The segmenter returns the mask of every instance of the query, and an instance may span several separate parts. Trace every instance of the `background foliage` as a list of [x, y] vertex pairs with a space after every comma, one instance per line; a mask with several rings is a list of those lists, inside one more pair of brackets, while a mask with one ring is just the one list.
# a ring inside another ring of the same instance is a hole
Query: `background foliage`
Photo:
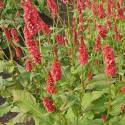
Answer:
[[[72, 8], [70, 4], [64, 5], [61, 3], [59, 10], [64, 10], [61, 5], [66, 6], [68, 11], [61, 17], [59, 16], [51, 26], [52, 32], [48, 37], [40, 33], [35, 37], [39, 44], [39, 49], [42, 54], [42, 63], [39, 65], [33, 65], [33, 69], [32, 72], [26, 72], [25, 69], [24, 62], [29, 54], [24, 44], [23, 28], [24, 26], [23, 14], [23, 10], [20, 4], [20, 0], [4, 0], [5, 7], [2, 9], [0, 9], [0, 73], [0, 96], [5, 98], [6, 102], [0, 104], [0, 124], [5, 124], [1, 120], [8, 112], [17, 112], [17, 115], [6, 123], [6, 125], [15, 125], [18, 123], [25, 123], [28, 118], [32, 118], [36, 125], [92, 125], [125, 125], [125, 113], [124, 109], [125, 103], [125, 94], [121, 92], [121, 87], [123, 87], [125, 83], [125, 20], [117, 20], [117, 26], [119, 31], [123, 36], [120, 42], [116, 41], [111, 37], [114, 33], [112, 30], [108, 32], [107, 38], [102, 40], [102, 47], [106, 42], [113, 47], [115, 55], [115, 60], [117, 67], [117, 73], [116, 77], [111, 78], [107, 78], [104, 72], [104, 65], [103, 60], [102, 53], [94, 53], [93, 48], [95, 40], [95, 36], [97, 36], [97, 31], [94, 30], [95, 23], [91, 20], [93, 19], [92, 12], [87, 8], [84, 13], [84, 18], [90, 19], [90, 21], [86, 21], [83, 23], [84, 27], [90, 27], [90, 30], [85, 30], [82, 35], [84, 35], [85, 43], [88, 49], [89, 57], [88, 63], [84, 68], [80, 65], [77, 58], [78, 54], [78, 48], [75, 48], [73, 44], [73, 38], [72, 34], [68, 34], [72, 27], [73, 26], [69, 27], [69, 24], [61, 22], [61, 19], [67, 19], [68, 13], [70, 14], [70, 17], [74, 16], [78, 19], [78, 14], [75, 8], [72, 13], [70, 10]], [[57, 93], [53, 95], [47, 94], [45, 89], [48, 72], [53, 62], [54, 58], [53, 46], [55, 46], [55, 44], [58, 49], [58, 57], [61, 63], [62, 71], [62, 77], [60, 81], [56, 84]], [[20, 60], [14, 60], [15, 54], [15, 50], [11, 48], [13, 59], [5, 59], [5, 55], [10, 52], [9, 50], [6, 54], [5, 50], [10, 47], [5, 37], [4, 28], [16, 28], [17, 31], [20, 38], [20, 43], [14, 43], [15, 47], [20, 47], [22, 50], [22, 56]], [[52, 98], [56, 107], [56, 111], [52, 113], [48, 113], [45, 109], [42, 102], [43, 97], [47, 97], [45, 96]], [[46, 1], [42, 0], [32, 0], [33, 3], [39, 12], [39, 13], [43, 12], [50, 17], [51, 16], [46, 5]], [[68, 45], [61, 45], [57, 44], [54, 38], [55, 34], [60, 34], [64, 36], [68, 39], [69, 43]], [[105, 19], [100, 20], [99, 18], [95, 18], [97, 22], [103, 25], [105, 24]], [[93, 76], [91, 81], [88, 78], [88, 71], [92, 71]], [[114, 20], [112, 17], [110, 20], [113, 26], [114, 24]], [[99, 60], [99, 65], [95, 64], [95, 60]], [[15, 16], [18, 11], [21, 16]], [[106, 117], [105, 121], [103, 118], [104, 114]], [[104, 3], [104, 8], [106, 8], [106, 3]], [[71, 26], [72, 19], [70, 19], [70, 24]], [[57, 1], [59, 6], [60, 1]], [[84, 85], [84, 91], [83, 88], [83, 83]], [[99, 2], [98, 0], [95, 2]]]

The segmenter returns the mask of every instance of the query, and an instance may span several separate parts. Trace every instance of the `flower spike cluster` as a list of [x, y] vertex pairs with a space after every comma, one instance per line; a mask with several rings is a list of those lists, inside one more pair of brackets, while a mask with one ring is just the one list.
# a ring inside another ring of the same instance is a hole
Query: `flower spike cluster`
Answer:
[[54, 94], [56, 91], [55, 87], [54, 80], [50, 72], [48, 74], [47, 83], [46, 81], [47, 86], [46, 84], [47, 88], [47, 92], [50, 94]]
[[47, 0], [47, 4], [48, 8], [51, 13], [52, 17], [55, 18], [57, 16], [58, 12], [58, 7], [55, 1], [53, 0]]
[[55, 59], [55, 60], [52, 66], [51, 72], [54, 82], [59, 81], [61, 78], [62, 73], [61, 70], [61, 65], [58, 59]]
[[105, 66], [105, 73], [107, 77], [114, 77], [116, 74], [116, 68], [114, 56], [114, 52], [112, 48], [108, 45], [106, 45], [108, 44], [104, 45], [102, 53], [103, 53], [104, 62]]
[[40, 17], [36, 9], [32, 3], [31, 0], [26, 0], [28, 1], [22, 0], [22, 7], [24, 11], [24, 21], [25, 23], [24, 30], [25, 44], [28, 49], [29, 52], [35, 64], [40, 64], [41, 62], [41, 55], [38, 48], [36, 43], [33, 39], [34, 35], [35, 35], [42, 30], [45, 35], [49, 34], [51, 30], [49, 28], [47, 24], [45, 24], [45, 23]]
[[45, 24], [45, 22], [40, 18], [39, 14], [34, 6], [31, 1], [31, 0], [24, 1], [24, 0], [22, 2], [22, 7], [24, 11], [24, 19], [25, 25], [31, 36], [32, 37], [42, 30], [44, 34], [49, 34], [50, 32], [50, 30], [47, 24]]
[[48, 113], [49, 112], [51, 113], [55, 111], [55, 107], [53, 101], [47, 97], [45, 97], [42, 101], [42, 102], [44, 106]]
[[81, 37], [81, 43], [79, 48], [79, 52], [78, 59], [80, 64], [83, 65], [87, 64], [88, 62], [88, 52], [84, 42], [83, 37]]

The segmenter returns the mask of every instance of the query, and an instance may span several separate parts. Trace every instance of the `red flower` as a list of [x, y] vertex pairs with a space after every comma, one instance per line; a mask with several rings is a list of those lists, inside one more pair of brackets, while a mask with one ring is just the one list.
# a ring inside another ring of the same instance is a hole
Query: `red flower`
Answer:
[[18, 17], [20, 17], [20, 12], [18, 10], [16, 13], [17, 18]]
[[122, 9], [124, 2], [123, 0], [119, 0], [119, 4]]
[[10, 29], [6, 29], [4, 30], [5, 36], [8, 42], [9, 41], [10, 43], [11, 39], [11, 30]]
[[81, 37], [81, 43], [79, 48], [79, 52], [78, 59], [80, 64], [83, 65], [87, 64], [88, 62], [88, 52], [84, 43], [83, 37]]
[[107, 27], [99, 24], [97, 25], [98, 33], [100, 36], [100, 37], [105, 38], [107, 37], [108, 30]]
[[91, 1], [90, 0], [86, 0], [85, 5], [87, 6], [85, 7], [91, 8]]
[[88, 75], [88, 80], [91, 81], [93, 77], [93, 76], [92, 72], [89, 72]]
[[52, 15], [52, 16], [54, 19], [57, 15], [58, 11], [58, 7], [55, 1], [53, 0], [47, 0], [47, 6]]
[[121, 91], [124, 95], [125, 93], [125, 87], [124, 85], [121, 89]]
[[12, 28], [14, 29], [11, 29], [11, 34], [13, 38], [15, 41], [15, 42], [19, 42], [20, 41], [18, 36], [17, 33], [16, 29]]
[[123, 6], [122, 8], [118, 2], [118, 6], [117, 11], [118, 11], [117, 18], [120, 19], [125, 19], [124, 12]]
[[103, 4], [101, 2], [98, 7], [98, 15], [100, 19], [107, 17], [106, 16], [105, 12], [103, 8]]
[[96, 16], [94, 17], [98, 16], [98, 6], [94, 1], [92, 4], [91, 10], [92, 9], [93, 16]]
[[3, 9], [4, 8], [4, 4], [3, 1], [0, 1], [0, 9]]
[[52, 66], [51, 71], [53, 79], [55, 82], [61, 79], [62, 72], [61, 71], [61, 65], [58, 59], [55, 59], [55, 60]]
[[47, 92], [50, 94], [55, 94], [56, 90], [55, 87], [54, 80], [50, 72], [48, 73], [47, 84]]
[[100, 63], [100, 62], [97, 58], [94, 63], [95, 65], [99, 65]]
[[84, 0], [77, 0], [77, 8], [79, 13], [80, 13], [85, 9], [85, 5], [83, 1]]
[[111, 26], [111, 22], [108, 18], [105, 23], [108, 29], [109, 29], [113, 28]]
[[104, 45], [103, 49], [102, 53], [103, 51], [103, 55], [105, 67], [105, 72], [108, 77], [114, 77], [116, 74], [116, 68], [114, 56], [114, 52], [112, 48], [108, 45]]
[[122, 37], [120, 33], [118, 32], [116, 33], [115, 33], [113, 37], [116, 41], [120, 41]]
[[110, 16], [111, 14], [111, 7], [110, 0], [108, 0], [107, 5], [107, 15]]
[[21, 58], [22, 51], [20, 47], [16, 47], [15, 51], [16, 53], [16, 58], [19, 59]]
[[79, 16], [79, 31], [82, 32], [84, 31], [83, 22], [83, 13], [80, 13]]
[[32, 38], [32, 36], [26, 26], [25, 24], [23, 32], [25, 40], [28, 41], [26, 40], [31, 40]]
[[63, 43], [64, 45], [65, 41], [62, 37], [62, 36], [58, 34], [58, 35], [55, 36], [55, 39], [57, 43], [62, 45]]
[[31, 38], [35, 35], [42, 30], [45, 35], [48, 35], [46, 34], [50, 33], [50, 29], [49, 29], [48, 25], [45, 24], [45, 23], [40, 17], [36, 9], [32, 3], [31, 4], [31, 0], [27, 0], [27, 1], [22, 0], [22, 7], [24, 11], [24, 18], [25, 26], [27, 29], [29, 33]]
[[114, 4], [112, 0], [108, 0], [107, 3], [107, 15], [110, 16], [111, 16]]
[[46, 35], [50, 34], [51, 30], [48, 25], [41, 21], [41, 23], [40, 23], [42, 28], [42, 32]]
[[100, 36], [97, 36], [94, 47], [94, 51], [97, 52], [99, 52], [101, 49], [101, 40]]
[[104, 123], [107, 119], [107, 117], [104, 113], [101, 117], [101, 118]]
[[50, 112], [51, 113], [55, 111], [55, 107], [53, 101], [50, 99], [46, 97], [46, 98], [43, 99], [43, 104], [44, 106], [47, 111], [48, 112]]
[[118, 32], [116, 23], [115, 21], [114, 30], [114, 34], [115, 32], [114, 36], [113, 36], [116, 41], [120, 41], [122, 37], [120, 33]]
[[26, 60], [25, 64], [25, 68], [26, 72], [31, 72], [32, 70], [32, 66], [30, 61], [28, 60]]
[[31, 40], [27, 40], [25, 43], [28, 50], [35, 64], [40, 64], [41, 62], [41, 55], [37, 46], [35, 42], [36, 41]]

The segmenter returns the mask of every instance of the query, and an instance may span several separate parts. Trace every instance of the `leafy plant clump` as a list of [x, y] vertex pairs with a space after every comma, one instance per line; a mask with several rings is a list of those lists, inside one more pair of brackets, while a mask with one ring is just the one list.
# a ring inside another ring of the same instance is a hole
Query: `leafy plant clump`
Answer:
[[42, 0], [1, 0], [0, 3], [0, 79], [0, 124], [7, 125], [29, 124], [32, 125], [90, 125], [125, 125], [125, 36], [125, 0]]

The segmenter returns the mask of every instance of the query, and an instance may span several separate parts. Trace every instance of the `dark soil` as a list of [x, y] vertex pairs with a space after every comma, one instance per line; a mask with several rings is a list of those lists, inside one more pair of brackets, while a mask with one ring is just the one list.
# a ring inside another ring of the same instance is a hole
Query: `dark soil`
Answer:
[[[3, 124], [1, 125], [6, 125], [7, 121], [8, 123], [9, 121], [10, 120], [17, 116], [18, 114], [18, 112], [8, 112], [8, 113], [4, 115], [1, 117], [0, 118], [0, 125]], [[23, 123], [18, 123], [14, 125], [35, 125], [35, 123], [33, 119], [34, 118], [27, 118], [26, 121], [21, 122]], [[4, 97], [0, 96], [0, 105], [4, 104], [6, 100]]]

